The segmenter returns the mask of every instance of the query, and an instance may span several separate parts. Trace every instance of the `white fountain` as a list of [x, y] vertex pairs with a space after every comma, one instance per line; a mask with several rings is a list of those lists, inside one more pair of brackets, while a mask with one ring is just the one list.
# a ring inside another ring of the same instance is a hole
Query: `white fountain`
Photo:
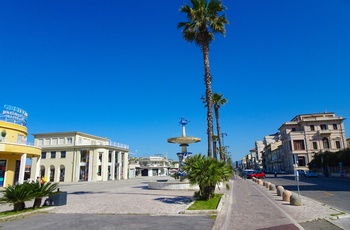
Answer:
[[153, 189], [169, 189], [188, 190], [192, 189], [194, 190], [198, 189], [198, 186], [191, 186], [189, 182], [185, 180], [186, 173], [182, 168], [184, 162], [186, 158], [191, 156], [192, 154], [191, 152], [187, 152], [187, 147], [192, 143], [196, 143], [201, 141], [201, 139], [197, 137], [187, 137], [185, 128], [186, 124], [190, 121], [182, 117], [179, 123], [182, 125], [182, 135], [183, 136], [179, 137], [168, 138], [168, 143], [172, 143], [179, 144], [181, 148], [181, 152], [176, 154], [178, 155], [179, 161], [179, 166], [177, 174], [179, 176], [180, 180], [180, 181], [175, 179], [169, 180], [163, 181], [165, 180], [160, 180], [156, 182], [149, 182], [148, 184], [148, 188]]

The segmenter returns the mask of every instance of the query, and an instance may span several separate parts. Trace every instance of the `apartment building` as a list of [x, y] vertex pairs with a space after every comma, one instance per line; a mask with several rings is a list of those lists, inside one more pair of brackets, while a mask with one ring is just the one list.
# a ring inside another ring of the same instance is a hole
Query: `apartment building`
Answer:
[[34, 159], [32, 163], [31, 178], [36, 178], [34, 172], [38, 171], [40, 176], [44, 177], [47, 181], [58, 182], [93, 181], [100, 181], [128, 179], [128, 164], [129, 146], [124, 144], [113, 142], [106, 138], [96, 136], [80, 132], [54, 132], [52, 133], [46, 133], [34, 134], [34, 145], [41, 148], [41, 156], [38, 160]]
[[163, 176], [170, 175], [170, 170], [171, 166], [170, 162], [166, 157], [159, 155], [157, 156], [143, 157], [139, 159], [139, 169], [142, 176]]
[[312, 160], [315, 153], [327, 151], [334, 152], [346, 148], [346, 142], [344, 126], [343, 122], [345, 118], [336, 115], [332, 112], [324, 112], [326, 113], [306, 114], [298, 115], [289, 122], [285, 122], [279, 129], [282, 143], [281, 150], [286, 159], [284, 159], [284, 167], [286, 171], [291, 172], [297, 167], [303, 169], [307, 169], [308, 165]]
[[[26, 165], [27, 158], [36, 159], [40, 158], [41, 151], [40, 147], [36, 147], [27, 142], [28, 131], [26, 125], [27, 116], [28, 116], [27, 112], [17, 107], [8, 105], [4, 105], [3, 111], [0, 115], [0, 134], [1, 132], [0, 141], [0, 187], [4, 187], [18, 183], [23, 183], [25, 179]], [[34, 174], [38, 172], [34, 172]]]

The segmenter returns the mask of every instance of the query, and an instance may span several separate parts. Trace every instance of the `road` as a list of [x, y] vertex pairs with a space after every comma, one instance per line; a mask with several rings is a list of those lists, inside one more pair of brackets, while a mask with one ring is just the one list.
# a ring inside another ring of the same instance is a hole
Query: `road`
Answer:
[[[299, 180], [299, 190], [301, 195], [311, 198], [320, 202], [338, 209], [348, 213], [350, 213], [350, 180], [338, 178], [324, 178], [326, 177], [311, 178], [301, 177]], [[298, 189], [297, 182], [294, 175], [281, 175], [281, 174], [274, 178], [274, 175], [267, 175], [266, 179], [277, 186], [282, 185], [286, 189], [298, 193]]]

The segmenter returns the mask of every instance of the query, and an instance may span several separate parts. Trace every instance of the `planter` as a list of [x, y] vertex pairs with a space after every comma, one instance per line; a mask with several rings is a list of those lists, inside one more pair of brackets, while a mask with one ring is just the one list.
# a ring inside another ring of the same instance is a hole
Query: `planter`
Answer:
[[67, 192], [61, 192], [57, 193], [54, 194], [50, 195], [49, 196], [49, 201], [51, 206], [59, 206], [66, 205], [67, 203]]

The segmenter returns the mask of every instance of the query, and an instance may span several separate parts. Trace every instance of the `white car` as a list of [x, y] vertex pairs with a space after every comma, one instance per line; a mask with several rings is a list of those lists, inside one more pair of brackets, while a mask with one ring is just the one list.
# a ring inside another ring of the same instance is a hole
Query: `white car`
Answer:
[[307, 170], [305, 174], [306, 177], [318, 177], [318, 173], [313, 171]]

